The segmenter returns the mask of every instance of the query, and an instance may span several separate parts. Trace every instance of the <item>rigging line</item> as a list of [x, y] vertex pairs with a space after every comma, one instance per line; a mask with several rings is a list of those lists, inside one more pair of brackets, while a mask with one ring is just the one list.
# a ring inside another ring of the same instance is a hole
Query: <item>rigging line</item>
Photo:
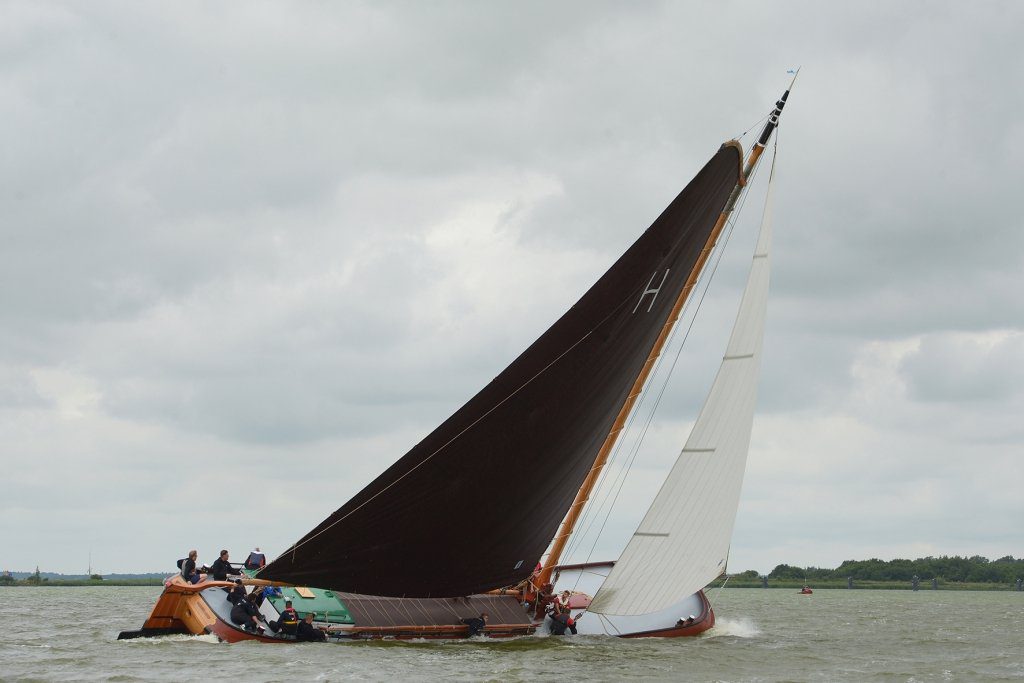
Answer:
[[[611, 473], [611, 465], [616, 463], [625, 443], [625, 438], [619, 438], [616, 442], [599, 476], [594, 495], [590, 498], [596, 505], [587, 505], [579, 522], [579, 527], [584, 527], [582, 533], [574, 534], [565, 551], [567, 557], [577, 551], [606, 504], [607, 495], [602, 492], [607, 488], [607, 480]], [[623, 437], [630, 432], [632, 425], [647, 399], [648, 393], [642, 388], [634, 406], [620, 432]], [[692, 307], [689, 297], [674, 321], [663, 348], [670, 348], [678, 331], [677, 321], [686, 317]], [[650, 372], [650, 378], [656, 376], [660, 369], [666, 353], [659, 353]], [[703, 276], [703, 271], [699, 277]]]
[[[668, 381], [671, 377], [678, 362], [682, 349], [688, 338], [707, 293], [711, 283], [720, 263], [739, 217], [750, 194], [744, 193], [740, 203], [728, 221], [728, 229], [710, 274], [688, 327], [660, 389], [651, 412], [631, 454], [627, 467], [616, 480], [618, 486], [604, 520], [594, 539], [586, 561], [589, 562], [624, 486], [625, 480], [635, 461], [640, 448], [667, 387]], [[755, 167], [753, 174], [748, 180], [748, 185], [755, 179], [760, 167]]]
[[726, 577], [721, 586], [718, 587], [714, 594], [714, 598], [708, 598], [709, 608], [713, 608], [713, 605], [723, 591], [729, 581], [732, 577], [726, 573]]
[[[613, 622], [607, 617], [601, 613], [594, 613], [588, 612], [586, 613], [596, 614], [605, 625], [615, 631], [617, 635], [621, 635], [621, 630], [617, 628]], [[606, 632], [608, 630], [606, 627]]]
[[[640, 436], [626, 470], [622, 477], [611, 508], [613, 508], [624, 485], [625, 478], [635, 461], [641, 444], [653, 419], [654, 413], [660, 404], [669, 380], [674, 371], [684, 345], [701, 307], [710, 284], [710, 278], [698, 302], [697, 309], [680, 346], [676, 352], [676, 356], [664, 380], [654, 407]], [[734, 215], [730, 217], [731, 223], [725, 237], [722, 248], [719, 253], [711, 273], [711, 279], [716, 272], [722, 256], [749, 195], [744, 195]], [[591, 558], [610, 516], [612, 510], [609, 509], [603, 524], [593, 542], [587, 561]], [[778, 136], [776, 136], [773, 147], [772, 162], [770, 167], [769, 186], [774, 174], [777, 152]], [[761, 167], [756, 167], [749, 181], [752, 185]]]
[[399, 614], [403, 614], [409, 624], [415, 625], [415, 619], [414, 619], [407, 603], [410, 602], [416, 603], [415, 599], [410, 601], [404, 600], [397, 601], [397, 605]]
[[397, 626], [397, 624], [385, 608], [381, 598], [371, 598], [371, 603], [378, 611], [383, 618], [381, 622], [387, 621], [391, 623], [391, 626]]
[[[626, 440], [625, 436], [630, 432], [633, 422], [641, 411], [649, 395], [647, 388], [653, 384], [653, 379], [659, 371], [667, 353], [660, 351], [649, 374], [649, 380], [641, 389], [634, 405], [627, 418], [626, 422], [619, 431], [622, 438], [617, 439], [602, 469], [594, 489], [594, 494], [582, 503], [594, 502], [585, 507], [577, 526], [582, 528], [582, 532], [574, 533], [564, 550], [565, 555], [570, 556], [577, 551], [592, 528], [607, 503], [608, 495], [605, 491], [612, 464], [616, 463]], [[679, 326], [678, 321], [685, 319], [693, 307], [689, 296], [684, 303], [683, 307], [672, 321], [666, 320], [665, 325], [672, 325], [663, 348], [668, 350], [674, 342]], [[744, 194], [739, 206], [735, 211], [730, 212], [730, 216], [727, 222], [729, 229], [725, 240], [720, 242], [723, 246], [717, 257], [719, 260], [740, 212], [746, 200], [746, 194]], [[701, 281], [705, 282], [705, 292], [710, 283], [709, 279], [704, 277], [707, 272], [707, 268], [698, 275], [698, 282], [694, 283], [693, 289], [698, 289]], [[754, 174], [747, 181], [752, 182], [759, 168], [755, 167]], [[550, 557], [550, 546], [541, 558]], [[687, 336], [693, 324], [692, 318], [687, 331]], [[768, 114], [760, 120], [765, 121]], [[697, 311], [693, 311], [694, 319]]]
[[316, 533], [296, 543], [290, 550], [293, 555], [298, 548], [313, 540], [353, 514], [408, 476], [454, 442], [518, 393], [554, 365], [591, 335], [612, 313], [608, 316], [530, 378], [443, 444], [393, 481], [362, 503], [351, 510], [347, 514], [328, 525]]
[[772, 109], [759, 120], [755, 123], [749, 127], [740, 135], [734, 138], [733, 139], [738, 141], [745, 137], [752, 130], [756, 129], [771, 116], [775, 109]]
[[[602, 471], [595, 489], [595, 494], [591, 498], [595, 504], [587, 507], [579, 524], [582, 529], [581, 533], [574, 534], [566, 550], [566, 557], [578, 551], [607, 504], [609, 497], [608, 477], [612, 476], [612, 465], [618, 462], [619, 456], [627, 443], [626, 435], [630, 433], [634, 422], [645, 406], [650, 393], [645, 389], [653, 383], [648, 380], [620, 432], [620, 438], [616, 442]], [[667, 354], [660, 352], [650, 373], [651, 380], [658, 375]], [[674, 342], [680, 327], [674, 323], [663, 348], [668, 350]], [[676, 320], [684, 319], [689, 316], [693, 307], [692, 299], [688, 298]], [[695, 289], [707, 279], [705, 270], [699, 276]]]
[[[649, 394], [642, 388], [640, 394], [636, 402], [620, 432], [621, 438], [617, 439], [595, 486], [595, 494], [589, 499], [595, 501], [595, 505], [587, 506], [579, 523], [583, 533], [574, 534], [565, 551], [567, 557], [577, 551], [607, 503], [607, 495], [605, 491], [608, 477], [611, 476], [611, 465], [616, 463], [626, 441], [625, 437], [630, 431], [634, 421], [643, 408]], [[650, 372], [650, 378], [655, 377], [659, 371], [666, 354], [659, 353]], [[679, 327], [674, 322], [663, 348], [670, 348], [677, 334]], [[675, 320], [684, 319], [689, 315], [692, 306], [689, 297]], [[649, 386], [650, 382], [646, 382], [644, 387]], [[706, 273], [702, 272], [699, 279]]]
[[[732, 229], [731, 224], [726, 238], [716, 256], [716, 261], [709, 277], [705, 282], [705, 286], [695, 311], [675, 357], [656, 399], [651, 409], [647, 419], [628, 456], [626, 467], [621, 470], [612, 483], [606, 495], [606, 501], [610, 499], [610, 506], [602, 504], [601, 511], [604, 515], [600, 527], [594, 537], [585, 562], [589, 562], [604, 531], [634, 463], [660, 401], [677, 362], [681, 351], [692, 328], [696, 315], [699, 311], [714, 274], [720, 261]], [[600, 515], [596, 515], [591, 525], [587, 530], [588, 533]]]
[[[651, 379], [641, 391], [641, 394], [621, 431], [621, 437], [616, 443], [601, 474], [595, 489], [595, 493], [591, 498], [596, 504], [589, 505], [585, 510], [579, 524], [582, 529], [582, 533], [575, 533], [565, 552], [570, 555], [577, 552], [607, 504], [608, 499], [620, 478], [628, 474], [628, 470], [619, 473], [609, 489], [608, 479], [612, 465], [618, 461], [621, 450], [625, 448], [626, 436], [630, 431], [634, 421], [643, 409], [650, 393], [647, 389], [654, 384], [654, 378], [660, 370], [663, 361], [675, 339], [679, 326], [674, 325], [665, 344], [666, 353], [659, 354], [651, 373]], [[748, 193], [744, 193], [738, 207], [731, 214], [728, 220], [728, 230], [722, 244], [722, 249], [718, 251], [716, 265], [721, 259], [726, 245], [748, 197]], [[697, 310], [693, 312], [686, 334], [677, 352], [677, 359], [694, 323], [700, 304], [698, 303]], [[675, 320], [685, 319], [693, 307], [689, 299]], [[701, 273], [705, 295], [711, 279], [712, 275], [705, 277], [707, 270]], [[757, 165], [747, 183], [752, 183], [761, 167]], [[647, 431], [645, 427], [635, 449], [639, 449], [643, 438]], [[664, 387], [658, 396], [658, 402], [664, 393]], [[764, 122], [770, 114], [762, 118], [758, 123]], [[618, 488], [621, 489], [622, 484], [618, 483]], [[695, 289], [700, 286], [695, 282]], [[672, 368], [676, 367], [673, 361]], [[651, 417], [648, 422], [653, 418], [653, 411]], [[665, 383], [669, 380], [666, 376]], [[657, 402], [653, 409], [657, 408]]]
[[[702, 294], [697, 304], [697, 309], [690, 321], [685, 334], [670, 368], [662, 383], [661, 388], [641, 433], [635, 442], [626, 468], [619, 473], [611, 487], [606, 493], [606, 501], [601, 507], [602, 511], [607, 503], [607, 498], [612, 496], [611, 492], [615, 491], [611, 506], [605, 514], [605, 519], [591, 549], [589, 560], [604, 528], [638, 454], [640, 448], [650, 425], [653, 420], [653, 416], [667, 387], [667, 383], [673, 372], [679, 357], [688, 337], [715, 273], [726, 248], [737, 218], [743, 206], [742, 202], [737, 211], [730, 219], [728, 229], [715, 258], [715, 264], [709, 271], [708, 277], [704, 278]], [[653, 382], [649, 386], [653, 387]]]
[[[627, 440], [626, 435], [630, 433], [634, 421], [642, 411], [650, 394], [648, 390], [661, 368], [667, 353], [663, 352], [658, 354], [650, 373], [648, 382], [642, 388], [633, 408], [630, 412], [617, 440], [599, 476], [594, 495], [590, 499], [595, 503], [586, 507], [578, 524], [582, 528], [582, 532], [574, 533], [565, 551], [566, 557], [577, 552], [607, 504], [610, 493], [614, 488], [615, 483], [610, 490], [607, 485], [613, 464], [617, 462]], [[680, 320], [685, 320], [693, 308], [692, 298], [688, 297], [675, 320], [663, 347], [665, 351], [671, 348], [681, 326], [676, 324]], [[728, 242], [728, 236], [746, 198], [746, 193], [737, 210], [730, 215], [729, 231], [725, 240], [717, 242], [714, 249], [723, 244], [716, 258], [721, 259], [721, 254]], [[710, 282], [708, 269], [703, 269], [692, 289], [699, 289], [702, 283], [706, 289]], [[693, 323], [692, 317], [687, 330], [687, 336]], [[692, 310], [694, 318], [699, 310], [699, 303], [697, 310]]]
[[441, 599], [441, 603], [448, 611], [452, 613], [455, 618], [461, 619], [457, 611], [447, 599]]
[[325, 527], [316, 533], [294, 544], [290, 550], [294, 562], [296, 552], [298, 548], [313, 540], [347, 518], [394, 486], [450, 445], [547, 371], [578, 346], [606, 322], [624, 305], [635, 298], [635, 293], [643, 289], [642, 285], [635, 288], [617, 305], [611, 309], [609, 313], [575, 342], [531, 377], [447, 441], [382, 489], [343, 516]]
[[772, 163], [770, 167], [769, 178], [769, 186], [774, 178], [775, 165], [777, 157], [777, 152], [778, 142], [781, 135], [781, 119], [780, 122], [776, 124], [776, 129], [773, 148]]
[[[413, 603], [416, 608], [423, 617], [426, 624], [430, 624], [430, 618], [428, 613], [425, 608], [420, 599], [414, 599]], [[412, 619], [411, 613], [409, 613], [410, 623], [416, 623]]]
[[[621, 452], [626, 446], [626, 437], [651, 395], [649, 389], [654, 383], [654, 379], [660, 371], [662, 364], [668, 353], [660, 353], [651, 371], [649, 380], [641, 390], [641, 394], [629, 416], [599, 478], [595, 494], [591, 499], [598, 503], [586, 509], [579, 525], [585, 525], [581, 533], [575, 534], [566, 551], [567, 555], [579, 550], [596, 522], [604, 513], [605, 519], [601, 527], [603, 529], [616, 501], [649, 426], [662, 395], [695, 320], [702, 302], [727, 245], [733, 229], [748, 196], [745, 192], [738, 207], [731, 214], [728, 220], [725, 238], [715, 244], [716, 258], [714, 267], [701, 273], [693, 289], [699, 289], [699, 285], [703, 283], [703, 292], [690, 320], [684, 337], [657, 399], [651, 411], [648, 421], [634, 447], [627, 468], [619, 472], [609, 487], [608, 482], [612, 464], [616, 463]], [[681, 326], [674, 325], [663, 348], [670, 349]], [[685, 319], [693, 307], [692, 299], [688, 299], [676, 320]], [[759, 168], [755, 168], [754, 174], [747, 182], [752, 182]], [[605, 512], [610, 498], [612, 502], [610, 508]], [[592, 557], [593, 548], [586, 561]], [[611, 491], [616, 491], [613, 499]]]
[[[647, 392], [642, 391], [620, 432], [621, 437], [616, 442], [603, 468], [595, 488], [595, 494], [589, 499], [595, 503], [586, 507], [579, 525], [582, 529], [581, 533], [574, 534], [565, 552], [566, 557], [577, 551], [599, 517], [607, 502], [607, 486], [608, 478], [612, 476], [612, 466], [618, 462], [619, 456], [625, 445], [625, 437], [631, 430], [633, 423], [647, 398]], [[651, 372], [651, 377], [656, 374], [661, 365], [664, 355], [660, 353]], [[676, 333], [676, 329], [674, 325], [666, 342], [666, 346], [671, 343]]]

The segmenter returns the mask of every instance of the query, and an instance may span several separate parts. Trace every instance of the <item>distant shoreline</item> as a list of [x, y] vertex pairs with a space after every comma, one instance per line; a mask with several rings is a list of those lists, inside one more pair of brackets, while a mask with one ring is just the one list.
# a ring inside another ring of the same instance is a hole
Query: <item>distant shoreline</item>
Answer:
[[[21, 580], [11, 584], [0, 585], [0, 589], [4, 588], [47, 587], [155, 587], [163, 585], [163, 579], [154, 578], [150, 579], [92, 580], [76, 579], [46, 580], [39, 583], [31, 583]], [[949, 582], [939, 580], [935, 589], [930, 581], [920, 581], [918, 591], [942, 590], [949, 591], [1016, 591], [1016, 585], [1004, 583], [983, 583]], [[800, 590], [805, 584], [814, 590], [831, 589], [851, 590], [845, 580], [800, 581], [769, 579], [767, 589]], [[913, 590], [912, 583], [905, 581], [887, 581], [853, 580], [852, 590]], [[752, 589], [766, 589], [761, 581], [737, 577], [733, 577], [725, 585], [729, 588]], [[721, 581], [706, 587], [705, 590], [716, 590], [723, 585]]]
[[43, 587], [73, 587], [96, 586], [162, 586], [164, 579], [160, 578], [148, 578], [144, 579], [112, 579], [108, 580], [72, 579], [47, 579], [37, 583], [24, 580], [17, 580], [13, 583], [7, 584], [0, 584], [0, 588]]
[[[814, 590], [824, 589], [861, 590], [914, 590], [911, 581], [854, 580], [851, 588], [845, 580], [795, 581], [769, 578], [767, 589], [785, 589], [798, 591], [805, 585]], [[1016, 585], [1012, 583], [976, 583], [939, 580], [934, 590], [931, 580], [920, 580], [918, 587], [919, 591], [943, 590], [950, 591], [1016, 591]], [[761, 581], [735, 577], [727, 582], [726, 588], [765, 589]], [[709, 586], [705, 590], [716, 589], [722, 585], [721, 581]]]
[[[800, 589], [805, 585], [812, 588], [835, 589], [915, 590], [926, 590], [1019, 591], [1024, 587], [1024, 558], [1018, 559], [1008, 555], [993, 561], [978, 555], [969, 557], [949, 556], [919, 558], [915, 560], [898, 559], [886, 561], [875, 558], [867, 560], [847, 560], [835, 569], [778, 565], [765, 576], [755, 570], [733, 573], [726, 579], [720, 578], [706, 588], [714, 588], [727, 581], [730, 586], [738, 588]], [[168, 575], [161, 573], [111, 573], [105, 577], [100, 574], [78, 575], [41, 572], [38, 567], [34, 573], [5, 571], [0, 574], [0, 586], [44, 586], [67, 587], [94, 586], [161, 586]]]

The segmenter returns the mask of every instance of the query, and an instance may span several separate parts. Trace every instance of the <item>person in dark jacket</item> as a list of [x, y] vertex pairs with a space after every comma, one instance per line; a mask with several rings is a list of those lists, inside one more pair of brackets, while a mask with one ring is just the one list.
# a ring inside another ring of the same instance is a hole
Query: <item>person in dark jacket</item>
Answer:
[[314, 617], [313, 613], [307, 613], [304, 619], [297, 624], [296, 637], [298, 641], [311, 642], [322, 642], [326, 640], [326, 635], [322, 630], [315, 628], [312, 624]]
[[473, 617], [461, 620], [465, 624], [469, 627], [467, 637], [473, 637], [482, 633], [488, 621], [488, 615], [486, 612], [482, 612], [479, 617]]
[[210, 570], [213, 580], [220, 581], [226, 581], [229, 574], [234, 575], [241, 575], [241, 570], [230, 565], [229, 558], [229, 551], [225, 549], [220, 552], [220, 557], [211, 565]]
[[254, 595], [249, 595], [233, 607], [230, 615], [232, 622], [237, 625], [242, 626], [248, 631], [263, 631], [259, 624], [262, 618], [262, 616], [255, 605]]
[[188, 556], [181, 562], [181, 574], [184, 579], [192, 584], [196, 584], [200, 582], [201, 578], [196, 565], [198, 554], [197, 550], [189, 550]]
[[246, 591], [240, 578], [235, 580], [235, 585], [229, 590], [226, 598], [231, 604], [236, 605], [246, 598]]
[[567, 613], [553, 613], [549, 615], [552, 620], [550, 628], [550, 635], [565, 635], [567, 629], [574, 635], [578, 634], [574, 619]]

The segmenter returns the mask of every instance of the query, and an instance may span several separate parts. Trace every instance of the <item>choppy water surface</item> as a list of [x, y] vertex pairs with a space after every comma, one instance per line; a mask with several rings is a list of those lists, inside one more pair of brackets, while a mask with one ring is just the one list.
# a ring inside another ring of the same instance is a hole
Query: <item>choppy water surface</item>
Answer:
[[140, 627], [160, 592], [159, 588], [50, 587], [46, 588], [0, 588], [0, 621], [7, 629], [0, 642], [0, 681], [162, 681], [239, 679], [248, 681], [439, 680], [560, 680], [615, 681], [625, 679], [717, 681], [845, 681], [1024, 680], [1024, 593], [998, 593], [821, 590], [807, 597], [788, 590], [729, 589], [711, 596], [720, 619], [717, 627], [700, 638], [624, 640], [600, 637], [532, 637], [506, 641], [392, 642], [329, 644], [221, 644], [211, 637], [181, 637], [116, 641], [117, 632]]

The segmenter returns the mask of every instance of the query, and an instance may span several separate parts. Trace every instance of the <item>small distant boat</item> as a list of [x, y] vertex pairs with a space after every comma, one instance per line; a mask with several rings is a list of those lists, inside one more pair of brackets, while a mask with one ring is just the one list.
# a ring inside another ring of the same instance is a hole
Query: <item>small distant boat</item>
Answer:
[[[712, 389], [673, 468], [622, 555], [615, 562], [559, 565], [560, 556], [673, 327], [775, 128], [790, 90], [785, 90], [746, 160], [738, 140], [725, 142], [674, 201], [580, 300], [487, 386], [342, 507], [244, 584], [286, 586], [300, 615], [313, 613], [316, 624], [334, 638], [465, 638], [468, 619], [488, 612], [487, 637], [530, 635], [544, 623], [546, 606], [558, 591], [568, 589], [580, 632], [627, 637], [693, 637], [713, 626], [716, 618], [702, 589], [724, 573], [751, 434], [769, 278], [771, 179], [762, 226], [736, 322]], [[172, 576], [143, 629], [121, 633], [120, 639], [172, 633], [214, 634], [224, 641], [284, 642], [292, 636], [247, 632], [231, 623], [226, 581], [190, 583]], [[268, 623], [278, 618], [280, 606], [268, 599], [260, 607]]]
[[803, 586], [801, 590], [800, 589], [799, 594], [803, 594], [808, 595], [813, 593], [813, 591], [810, 587], [806, 586]]

